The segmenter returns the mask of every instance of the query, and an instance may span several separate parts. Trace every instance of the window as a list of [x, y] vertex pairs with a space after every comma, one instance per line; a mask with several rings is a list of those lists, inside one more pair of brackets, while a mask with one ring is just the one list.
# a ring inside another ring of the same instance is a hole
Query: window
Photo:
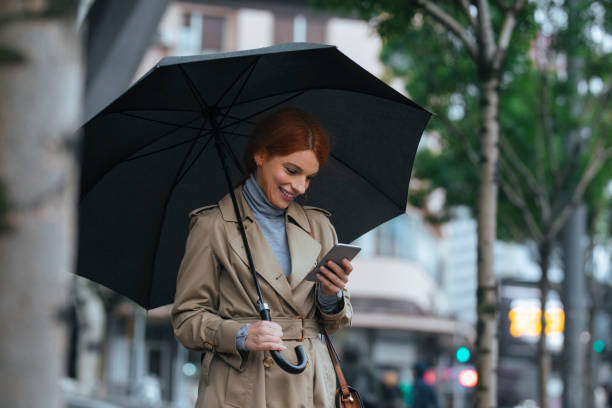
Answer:
[[223, 35], [225, 23], [225, 17], [209, 16], [204, 15], [203, 18], [202, 31], [201, 48], [204, 50], [210, 50], [219, 51], [223, 49]]
[[188, 55], [199, 54], [204, 51], [211, 52], [217, 52], [225, 49], [226, 37], [226, 29], [227, 19], [225, 15], [209, 14], [207, 10], [203, 9], [184, 11], [181, 15], [181, 23], [178, 29], [178, 36], [176, 44], [176, 55]]

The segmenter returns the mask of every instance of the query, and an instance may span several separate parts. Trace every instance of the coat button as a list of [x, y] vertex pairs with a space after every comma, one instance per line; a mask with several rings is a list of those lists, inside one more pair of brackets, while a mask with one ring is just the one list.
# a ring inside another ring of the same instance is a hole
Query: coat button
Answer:
[[269, 368], [274, 364], [274, 360], [269, 356], [268, 356], [264, 358], [263, 363], [264, 367]]

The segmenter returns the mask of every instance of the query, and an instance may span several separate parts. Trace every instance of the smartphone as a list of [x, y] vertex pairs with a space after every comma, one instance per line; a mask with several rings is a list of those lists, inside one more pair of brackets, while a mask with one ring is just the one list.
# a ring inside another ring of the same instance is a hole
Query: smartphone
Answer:
[[338, 243], [324, 256], [321, 259], [317, 264], [308, 274], [305, 278], [305, 280], [316, 282], [316, 275], [320, 267], [326, 265], [329, 260], [333, 261], [339, 265], [342, 265], [342, 259], [347, 258], [350, 262], [362, 248], [353, 245]]

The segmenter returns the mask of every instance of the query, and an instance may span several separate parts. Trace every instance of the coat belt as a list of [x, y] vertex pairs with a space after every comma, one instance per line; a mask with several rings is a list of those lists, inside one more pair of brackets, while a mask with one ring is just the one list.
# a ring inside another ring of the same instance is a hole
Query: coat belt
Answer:
[[[273, 318], [272, 321], [280, 325], [283, 332], [282, 340], [293, 340], [302, 341], [307, 338], [316, 338], [320, 332], [319, 325], [315, 319], [304, 318], [299, 316], [293, 318], [287, 317], [283, 317]], [[242, 323], [254, 323], [261, 320], [256, 318], [234, 318], [233, 320]]]

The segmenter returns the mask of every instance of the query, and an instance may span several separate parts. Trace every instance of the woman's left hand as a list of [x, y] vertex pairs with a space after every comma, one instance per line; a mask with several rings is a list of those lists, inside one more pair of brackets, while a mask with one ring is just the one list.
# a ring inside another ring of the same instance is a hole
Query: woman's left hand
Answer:
[[321, 284], [321, 289], [324, 294], [329, 295], [334, 295], [343, 289], [348, 282], [348, 277], [353, 269], [352, 265], [348, 259], [344, 258], [342, 261], [342, 266], [332, 261], [328, 261], [327, 266], [322, 266], [317, 274], [317, 278]]

